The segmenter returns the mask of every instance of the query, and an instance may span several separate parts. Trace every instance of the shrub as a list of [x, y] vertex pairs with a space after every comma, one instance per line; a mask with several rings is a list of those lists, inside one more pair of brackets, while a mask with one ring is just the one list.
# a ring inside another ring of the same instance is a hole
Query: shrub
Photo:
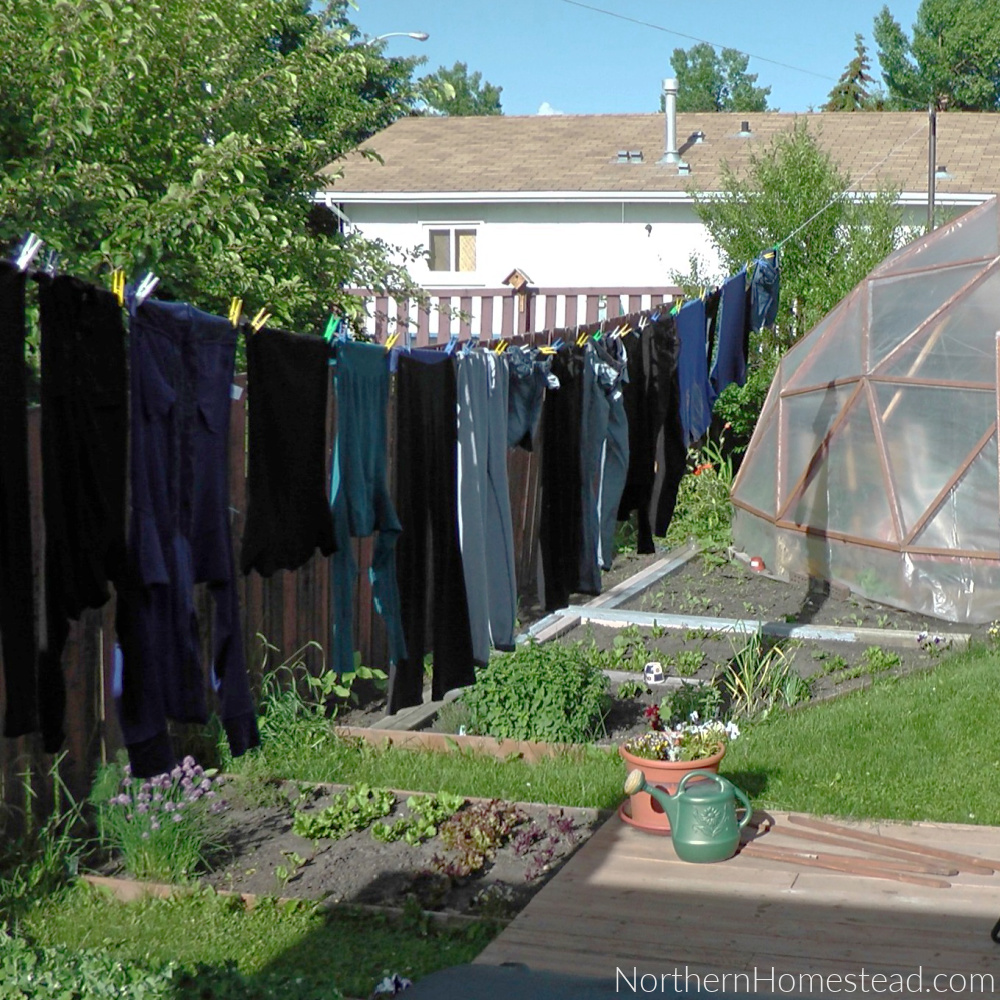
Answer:
[[609, 706], [608, 681], [596, 657], [580, 657], [578, 649], [553, 643], [543, 645], [532, 642], [518, 648], [514, 653], [497, 655], [478, 675], [476, 683], [462, 695], [470, 714], [469, 732], [501, 738], [573, 743], [588, 742], [603, 734], [603, 721]]

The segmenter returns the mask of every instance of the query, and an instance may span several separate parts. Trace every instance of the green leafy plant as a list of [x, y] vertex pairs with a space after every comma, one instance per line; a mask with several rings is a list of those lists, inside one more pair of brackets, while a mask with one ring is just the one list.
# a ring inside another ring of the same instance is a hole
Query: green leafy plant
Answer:
[[617, 689], [617, 697], [621, 699], [631, 699], [639, 697], [646, 689], [644, 684], [635, 680], [630, 680], [620, 683]]
[[704, 759], [719, 753], [729, 742], [739, 737], [740, 731], [735, 722], [724, 723], [719, 720], [701, 722], [694, 717], [689, 721], [668, 729], [652, 729], [641, 735], [630, 738], [624, 745], [625, 750], [633, 756], [651, 760], [674, 761], [688, 761]]
[[700, 670], [704, 662], [704, 655], [702, 651], [698, 650], [683, 650], [676, 655], [675, 668], [679, 677], [691, 677]]
[[[732, 511], [730, 496], [734, 476], [731, 459], [716, 442], [708, 441], [699, 452], [692, 452], [689, 456], [690, 475], [684, 475], [679, 485], [675, 511], [666, 536], [669, 545], [678, 545], [693, 537], [697, 540], [705, 553], [723, 553], [732, 543], [731, 524]], [[690, 610], [704, 612], [710, 609], [710, 598], [703, 596], [699, 598], [689, 592], [685, 596]]]
[[182, 881], [190, 878], [201, 868], [214, 845], [210, 837], [211, 817], [226, 808], [218, 792], [222, 780], [213, 769], [205, 770], [189, 755], [171, 771], [146, 779], [133, 777], [130, 765], [118, 762], [101, 768], [93, 786], [90, 800], [97, 810], [99, 839], [103, 846], [117, 854], [130, 874], [135, 878], [169, 881]]
[[661, 700], [659, 708], [659, 719], [666, 727], [673, 727], [689, 720], [693, 716], [703, 720], [713, 720], [718, 718], [723, 704], [723, 695], [717, 683], [713, 681], [705, 684], [687, 683], [672, 691]]
[[883, 673], [893, 669], [901, 663], [899, 654], [884, 649], [878, 646], [870, 646], [862, 653], [862, 660], [867, 672], [872, 674]]
[[320, 810], [297, 810], [294, 815], [292, 829], [294, 834], [311, 840], [315, 843], [322, 839], [339, 840], [352, 832], [366, 829], [372, 822], [390, 814], [395, 806], [395, 794], [386, 788], [372, 788], [364, 784], [357, 784], [335, 795], [328, 806]]
[[529, 642], [512, 653], [493, 656], [488, 667], [478, 673], [476, 684], [462, 694], [470, 712], [469, 732], [501, 738], [572, 743], [588, 742], [601, 733], [609, 702], [608, 683], [598, 660], [578, 656], [577, 647]]
[[457, 812], [465, 802], [465, 797], [445, 792], [440, 792], [433, 795], [411, 796], [405, 801], [409, 814], [398, 819], [392, 825], [379, 821], [372, 824], [371, 833], [374, 839], [384, 842], [393, 842], [401, 839], [414, 846], [429, 840], [437, 835], [439, 825]]
[[[789, 660], [782, 649], [765, 641], [758, 631], [746, 633], [742, 645], [733, 647], [733, 655], [722, 677], [722, 682], [729, 701], [731, 715], [736, 719], [747, 720], [766, 717], [775, 705], [786, 704], [785, 695], [794, 691], [787, 685], [791, 670]], [[796, 698], [801, 690], [795, 690]]]

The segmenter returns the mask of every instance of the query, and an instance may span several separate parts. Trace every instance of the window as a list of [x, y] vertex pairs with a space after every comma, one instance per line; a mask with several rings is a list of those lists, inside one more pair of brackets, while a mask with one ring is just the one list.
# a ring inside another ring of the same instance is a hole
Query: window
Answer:
[[477, 230], [472, 228], [433, 228], [428, 230], [428, 270], [442, 272], [476, 272], [476, 244]]

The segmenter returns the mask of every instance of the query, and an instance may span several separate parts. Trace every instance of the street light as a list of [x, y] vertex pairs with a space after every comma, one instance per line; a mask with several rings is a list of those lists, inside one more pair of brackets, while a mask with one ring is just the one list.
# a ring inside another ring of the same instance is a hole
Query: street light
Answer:
[[408, 37], [417, 41], [423, 42], [429, 40], [429, 34], [425, 32], [390, 32], [373, 37], [372, 41], [375, 42], [381, 41], [393, 37]]

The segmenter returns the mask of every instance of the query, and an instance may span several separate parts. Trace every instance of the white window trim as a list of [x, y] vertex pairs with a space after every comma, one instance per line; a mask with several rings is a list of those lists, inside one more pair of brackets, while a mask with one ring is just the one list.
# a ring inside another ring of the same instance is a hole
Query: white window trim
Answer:
[[485, 224], [482, 220], [440, 220], [426, 221], [418, 221], [423, 233], [422, 245], [429, 251], [431, 230], [448, 229], [450, 233], [449, 245], [454, 258], [454, 233], [455, 229], [474, 230], [476, 235], [476, 271], [445, 270], [431, 270], [427, 258], [423, 258], [427, 269], [428, 278], [424, 283], [455, 284], [476, 282], [479, 271], [479, 236]]

